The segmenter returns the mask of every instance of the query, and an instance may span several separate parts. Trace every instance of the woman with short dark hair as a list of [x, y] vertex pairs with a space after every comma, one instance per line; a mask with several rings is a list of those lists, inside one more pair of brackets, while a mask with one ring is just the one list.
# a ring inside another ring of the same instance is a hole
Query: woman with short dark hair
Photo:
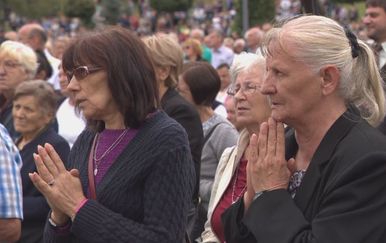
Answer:
[[215, 175], [222, 153], [227, 148], [235, 145], [238, 137], [238, 132], [227, 119], [215, 113], [212, 107], [213, 102], [220, 88], [221, 83], [220, 78], [217, 72], [209, 63], [203, 62], [192, 62], [184, 65], [183, 71], [178, 82], [178, 89], [181, 95], [188, 101], [195, 106], [200, 116], [203, 129], [204, 139], [201, 160], [199, 194], [200, 192], [201, 204], [199, 210], [199, 216], [196, 223], [197, 237], [199, 237], [204, 229], [208, 207]]

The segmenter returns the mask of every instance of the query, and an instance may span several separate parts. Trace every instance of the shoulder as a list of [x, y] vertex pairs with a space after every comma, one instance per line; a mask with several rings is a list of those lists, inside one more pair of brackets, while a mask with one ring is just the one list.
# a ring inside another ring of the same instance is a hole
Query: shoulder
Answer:
[[179, 144], [188, 144], [187, 135], [185, 129], [176, 121], [168, 116], [164, 111], [158, 111], [149, 118], [148, 118], [140, 129], [138, 135], [139, 136], [147, 136], [145, 140], [149, 142], [149, 144], [160, 143], [173, 143], [177, 146]]
[[375, 151], [386, 151], [386, 136], [382, 134], [379, 130], [373, 127], [363, 120], [360, 120], [349, 132], [346, 137], [342, 140], [340, 148], [343, 150], [354, 150], [362, 153], [368, 151], [368, 152]]
[[168, 114], [173, 112], [174, 111], [183, 111], [188, 113], [197, 114], [198, 116], [198, 113], [194, 107], [193, 105], [192, 105], [181, 96], [177, 91], [173, 89], [169, 89], [162, 98], [161, 102], [163, 110]]

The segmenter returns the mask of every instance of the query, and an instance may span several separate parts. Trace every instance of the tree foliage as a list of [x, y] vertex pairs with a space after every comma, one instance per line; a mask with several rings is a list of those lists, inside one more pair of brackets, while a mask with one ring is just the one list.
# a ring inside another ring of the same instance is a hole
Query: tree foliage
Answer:
[[1, 0], [4, 4], [10, 8], [16, 13], [20, 16], [26, 17], [30, 19], [38, 19], [44, 16], [56, 16], [60, 9], [60, 5], [57, 0]]
[[122, 1], [120, 0], [103, 0], [101, 1], [102, 9], [103, 9], [101, 14], [103, 18], [104, 17], [107, 24], [113, 24], [117, 23], [120, 16], [120, 11], [122, 3]]
[[364, 2], [364, 0], [332, 0], [332, 2], [337, 3], [349, 3], [360, 2]]
[[188, 10], [192, 5], [194, 0], [150, 0], [151, 7], [155, 9], [159, 12], [165, 12], [184, 11], [188, 11]]
[[83, 23], [87, 26], [90, 26], [92, 22], [91, 20], [93, 15], [95, 11], [95, 7], [94, 2], [93, 0], [66, 0], [66, 3], [64, 7], [64, 14], [69, 17], [77, 17], [81, 19]]
[[[248, 0], [249, 25], [250, 27], [253, 26], [260, 25], [266, 22], [273, 22], [275, 15], [275, 1], [269, 0], [270, 1], [264, 0]], [[243, 24], [242, 23], [242, 0], [238, 0], [235, 5], [237, 15], [236, 13], [233, 29], [239, 33], [241, 33]]]

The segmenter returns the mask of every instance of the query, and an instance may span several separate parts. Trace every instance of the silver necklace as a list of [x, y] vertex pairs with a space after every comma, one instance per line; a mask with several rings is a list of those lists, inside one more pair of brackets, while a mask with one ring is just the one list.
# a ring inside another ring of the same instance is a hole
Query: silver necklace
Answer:
[[233, 180], [232, 192], [231, 196], [232, 204], [233, 204], [243, 195], [246, 190], [246, 183], [244, 186], [239, 195], [234, 194], [236, 193], [236, 185], [238, 178], [238, 171], [240, 167], [241, 161], [239, 161], [239, 165], [238, 163], [237, 167], [235, 171], [236, 173], [236, 177], [234, 181]]
[[98, 167], [101, 163], [103, 158], [108, 154], [118, 145], [129, 130], [130, 129], [125, 129], [111, 145], [105, 151], [98, 159], [96, 155], [98, 149], [99, 141], [99, 134], [97, 134], [97, 140], [93, 156], [94, 162], [94, 176], [96, 176], [98, 172]]

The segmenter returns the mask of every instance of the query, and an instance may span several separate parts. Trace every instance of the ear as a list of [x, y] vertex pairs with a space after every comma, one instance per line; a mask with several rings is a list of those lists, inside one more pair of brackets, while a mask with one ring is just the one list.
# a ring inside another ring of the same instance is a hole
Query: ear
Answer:
[[321, 86], [322, 94], [324, 95], [328, 95], [335, 92], [337, 89], [339, 84], [340, 78], [340, 73], [337, 67], [333, 65], [329, 65], [324, 67], [320, 70], [321, 80]]
[[49, 113], [45, 113], [42, 119], [43, 119], [46, 125], [48, 125], [54, 118], [55, 114], [51, 112], [47, 112]]
[[170, 68], [169, 66], [166, 66], [162, 67], [156, 67], [156, 73], [158, 81], [162, 81], [162, 82], [166, 80], [170, 73]]

